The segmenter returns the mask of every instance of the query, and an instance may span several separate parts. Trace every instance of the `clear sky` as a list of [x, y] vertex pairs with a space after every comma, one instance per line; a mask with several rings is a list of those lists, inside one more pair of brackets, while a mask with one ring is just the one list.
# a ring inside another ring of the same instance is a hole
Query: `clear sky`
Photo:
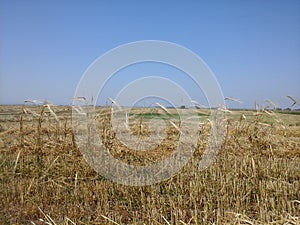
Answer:
[[281, 107], [288, 107], [290, 102], [286, 95], [300, 99], [300, 1], [296, 0], [278, 1], [273, 0], [257, 1], [253, 0], [221, 1], [87, 1], [29, 1], [1, 0], [0, 5], [0, 104], [22, 104], [24, 100], [31, 99], [48, 100], [57, 104], [69, 104], [74, 95], [77, 84], [86, 69], [95, 59], [109, 50], [125, 43], [142, 40], [160, 40], [173, 42], [188, 48], [200, 56], [208, 65], [214, 73], [218, 80], [225, 96], [241, 99], [244, 104], [232, 103], [231, 107], [253, 107], [255, 100], [262, 102], [266, 99], [279, 103]]

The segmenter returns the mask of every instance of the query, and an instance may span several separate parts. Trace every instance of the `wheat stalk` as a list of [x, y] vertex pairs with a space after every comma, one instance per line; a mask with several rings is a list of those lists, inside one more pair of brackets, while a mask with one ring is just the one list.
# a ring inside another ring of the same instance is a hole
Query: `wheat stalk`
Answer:
[[111, 219], [103, 215], [101, 215], [103, 218], [107, 220], [116, 225], [121, 225], [117, 223]]
[[225, 97], [224, 100], [231, 101], [235, 102], [242, 103], [242, 101], [238, 99], [229, 97]]
[[167, 110], [167, 108], [160, 104], [161, 103], [156, 102], [155, 104], [157, 105], [162, 109], [168, 114], [172, 114]]

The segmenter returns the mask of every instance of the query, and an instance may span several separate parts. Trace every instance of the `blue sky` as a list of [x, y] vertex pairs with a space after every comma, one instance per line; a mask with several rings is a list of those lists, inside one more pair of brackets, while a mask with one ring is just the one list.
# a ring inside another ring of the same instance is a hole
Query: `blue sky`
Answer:
[[[9, 1], [1, 0], [0, 5], [0, 104], [22, 104], [24, 100], [31, 99], [48, 100], [57, 104], [69, 104], [75, 92], [77, 84], [84, 72], [95, 59], [109, 50], [125, 43], [142, 40], [162, 40], [176, 43], [190, 49], [201, 57], [213, 71], [219, 82], [225, 96], [242, 99], [243, 104], [231, 103], [231, 107], [253, 107], [255, 99], [261, 103], [267, 98], [286, 108], [291, 103], [285, 96], [290, 95], [300, 99], [300, 1], [254, 1], [111, 1]], [[120, 84], [110, 84], [116, 88]]]

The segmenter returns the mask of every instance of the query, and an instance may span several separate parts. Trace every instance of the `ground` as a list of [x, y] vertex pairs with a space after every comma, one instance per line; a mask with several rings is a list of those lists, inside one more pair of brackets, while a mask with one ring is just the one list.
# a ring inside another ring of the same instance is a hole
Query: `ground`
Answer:
[[[199, 123], [198, 145], [194, 147], [193, 156], [178, 174], [160, 183], [146, 186], [128, 186], [115, 183], [96, 173], [87, 163], [78, 147], [71, 123], [71, 107], [61, 106], [0, 106], [0, 224], [183, 224], [300, 224], [300, 115], [287, 112], [237, 110], [226, 113], [224, 124], [227, 132], [217, 158], [211, 166], [204, 170], [199, 170], [199, 163], [208, 141], [211, 125], [207, 110], [195, 109], [181, 109], [182, 114], [201, 118], [192, 122]], [[161, 109], [136, 109], [128, 114], [131, 132], [143, 140], [152, 134], [148, 124], [151, 119], [157, 118], [167, 122], [167, 135], [161, 144], [151, 152], [132, 151], [117, 140], [115, 132], [110, 125], [110, 116], [111, 108], [97, 108], [97, 127], [104, 144], [114, 157], [124, 162], [139, 165], [147, 165], [169, 157], [173, 152], [179, 137], [180, 122], [175, 109], [168, 109], [168, 113]]]

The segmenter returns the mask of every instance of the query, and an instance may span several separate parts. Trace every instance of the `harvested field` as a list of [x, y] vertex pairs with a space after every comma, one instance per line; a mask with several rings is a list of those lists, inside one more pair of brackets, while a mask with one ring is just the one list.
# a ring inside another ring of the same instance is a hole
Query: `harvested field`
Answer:
[[[206, 224], [300, 224], [300, 115], [279, 113], [272, 111], [233, 111], [227, 114], [226, 127], [226, 138], [215, 162], [205, 170], [199, 170], [198, 165], [210, 134], [210, 125], [206, 111], [196, 110], [188, 113], [199, 117], [201, 121], [198, 143], [191, 159], [179, 174], [158, 184], [138, 187], [134, 187], [117, 184], [97, 174], [84, 159], [77, 145], [71, 124], [71, 107], [62, 106], [20, 106], [0, 106], [0, 224]], [[179, 131], [171, 124], [166, 125], [168, 137], [153, 151], [147, 152], [133, 151], [123, 146], [115, 136], [110, 124], [109, 108], [97, 108], [100, 135], [105, 145], [114, 157], [127, 163], [142, 165], [154, 163], [170, 156], [178, 140]], [[175, 108], [170, 115], [163, 114], [161, 109], [140, 109], [135, 109], [129, 116], [131, 133], [142, 139], [152, 134], [146, 124], [156, 116], [166, 121], [173, 119], [176, 125], [180, 126]]]

